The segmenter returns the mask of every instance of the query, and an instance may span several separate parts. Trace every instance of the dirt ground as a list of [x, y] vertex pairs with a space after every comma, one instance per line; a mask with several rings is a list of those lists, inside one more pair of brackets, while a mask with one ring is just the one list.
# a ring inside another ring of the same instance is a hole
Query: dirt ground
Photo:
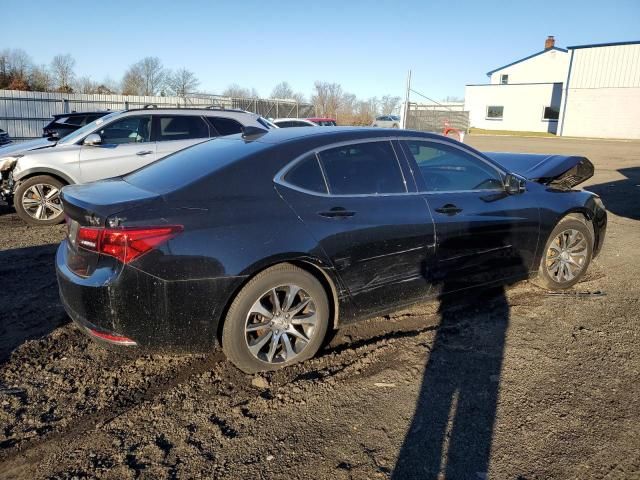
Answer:
[[640, 478], [640, 279], [640, 142], [470, 136], [467, 142], [482, 150], [586, 154], [596, 165], [596, 174], [585, 187], [600, 193], [611, 214], [603, 253], [592, 265], [587, 279], [573, 290], [606, 294], [552, 296], [526, 282], [502, 291], [489, 291], [423, 304], [389, 317], [379, 318], [342, 330], [316, 359], [278, 372], [254, 377], [240, 372], [224, 360], [220, 351], [201, 357], [155, 357], [127, 358], [96, 346], [70, 324], [58, 301], [53, 262], [56, 245], [63, 236], [63, 227], [28, 228], [8, 209], [0, 210], [0, 479], [131, 478], [259, 478], [369, 479], [374, 478], [531, 479]]

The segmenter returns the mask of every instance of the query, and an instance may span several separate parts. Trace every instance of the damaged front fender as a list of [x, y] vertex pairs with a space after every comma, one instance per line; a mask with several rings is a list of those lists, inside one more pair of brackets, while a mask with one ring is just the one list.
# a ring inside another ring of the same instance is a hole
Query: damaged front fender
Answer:
[[13, 156], [8, 156], [0, 158], [0, 197], [3, 201], [8, 202], [13, 194], [14, 181], [13, 176], [13, 171], [22, 155], [15, 155]]

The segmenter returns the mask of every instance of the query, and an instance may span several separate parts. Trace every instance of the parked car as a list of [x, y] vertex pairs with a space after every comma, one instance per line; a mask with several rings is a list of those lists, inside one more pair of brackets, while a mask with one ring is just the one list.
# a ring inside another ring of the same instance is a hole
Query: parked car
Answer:
[[6, 132], [2, 129], [0, 129], [0, 146], [3, 146], [12, 143], [12, 141], [7, 132]]
[[483, 154], [466, 145], [438, 135], [402, 130], [390, 139], [390, 130], [339, 127], [275, 129], [266, 133], [220, 138], [186, 149], [120, 178], [63, 188], [62, 201], [68, 220], [68, 236], [58, 248], [56, 264], [62, 302], [70, 316], [86, 333], [102, 342], [146, 350], [209, 351], [219, 337], [226, 356], [245, 373], [274, 369], [313, 357], [329, 330], [446, 292], [459, 292], [469, 288], [533, 276], [548, 289], [565, 289], [579, 281], [603, 245], [607, 214], [597, 194], [571, 189], [593, 174], [593, 166], [585, 157], [508, 154]]
[[43, 137], [54, 139], [59, 139], [77, 130], [83, 126], [96, 120], [112, 112], [109, 111], [99, 111], [97, 112], [75, 112], [53, 115], [53, 120], [43, 128]]
[[20, 145], [0, 148], [0, 195], [7, 201], [12, 201], [18, 215], [27, 223], [33, 225], [49, 225], [62, 222], [63, 215], [59, 192], [64, 185], [88, 182], [125, 174], [179, 150], [214, 137], [238, 133], [249, 127], [261, 129], [277, 128], [257, 114], [239, 110], [209, 109], [184, 109], [145, 108], [111, 113], [102, 117], [57, 141], [42, 139]]
[[280, 128], [301, 127], [309, 126], [314, 127], [318, 127], [319, 125], [311, 121], [305, 119], [291, 118], [278, 118], [271, 121]]
[[373, 127], [392, 128], [399, 128], [401, 121], [399, 116], [395, 115], [384, 115], [376, 117], [376, 118], [372, 125]]
[[310, 121], [319, 126], [336, 126], [337, 124], [335, 119], [326, 117], [313, 117], [311, 118], [307, 118], [306, 120]]

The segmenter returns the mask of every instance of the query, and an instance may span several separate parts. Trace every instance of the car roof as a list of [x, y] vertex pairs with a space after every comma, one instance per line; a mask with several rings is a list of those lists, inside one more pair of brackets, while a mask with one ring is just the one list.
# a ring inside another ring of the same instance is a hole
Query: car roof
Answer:
[[277, 118], [272, 120], [272, 122], [281, 121], [301, 121], [305, 122], [306, 121], [310, 121], [309, 119], [303, 118], [297, 118], [292, 117], [288, 118]]
[[52, 117], [57, 118], [69, 116], [77, 116], [93, 114], [92, 115], [98, 114], [102, 114], [107, 115], [105, 114], [113, 113], [118, 110], [111, 111], [113, 110], [103, 110], [99, 111], [87, 111], [79, 112], [75, 111], [73, 112], [63, 113], [53, 114]]
[[307, 138], [320, 139], [325, 136], [328, 142], [334, 141], [348, 141], [354, 139], [364, 138], [393, 137], [421, 137], [439, 139], [446, 138], [439, 134], [429, 133], [419, 131], [366, 127], [335, 126], [335, 127], [328, 126], [321, 128], [313, 128], [307, 129], [285, 128], [268, 130], [264, 133], [250, 136], [243, 136], [243, 134], [238, 134], [224, 137], [228, 139], [241, 139], [245, 141], [254, 141], [269, 144], [277, 144], [296, 141]]
[[305, 119], [311, 121], [331, 121], [335, 122], [336, 121], [334, 118], [328, 117], [309, 117]]

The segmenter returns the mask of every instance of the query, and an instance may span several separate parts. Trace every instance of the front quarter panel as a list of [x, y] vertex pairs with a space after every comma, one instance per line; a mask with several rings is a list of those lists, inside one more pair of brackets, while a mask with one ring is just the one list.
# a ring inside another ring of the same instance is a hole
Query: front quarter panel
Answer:
[[37, 174], [50, 174], [62, 178], [68, 183], [78, 183], [79, 179], [79, 148], [76, 146], [60, 146], [44, 150], [32, 152], [20, 158], [13, 169], [13, 178], [18, 181]]

